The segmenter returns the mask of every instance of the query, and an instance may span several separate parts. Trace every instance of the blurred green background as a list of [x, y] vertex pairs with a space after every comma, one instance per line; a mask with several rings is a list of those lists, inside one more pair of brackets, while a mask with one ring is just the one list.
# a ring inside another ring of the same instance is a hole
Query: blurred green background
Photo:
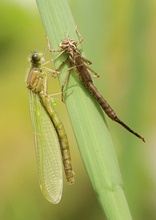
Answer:
[[[94, 1], [84, 0], [74, 1], [70, 0], [69, 4], [75, 20], [84, 39], [83, 46], [86, 55], [93, 63], [92, 68], [100, 74], [100, 79], [93, 80], [97, 87], [116, 112], [120, 118], [136, 131], [143, 135], [146, 140], [145, 144], [122, 128], [122, 127], [106, 118], [116, 150], [121, 170], [126, 197], [134, 220], [156, 220], [156, 164], [155, 160], [156, 150], [156, 137], [155, 114], [156, 110], [155, 97], [156, 67], [155, 63], [156, 51], [156, 0], [133, 1], [125, 0], [114, 1], [102, 0]], [[77, 219], [86, 220], [104, 220], [103, 214], [99, 206], [79, 154], [64, 104], [58, 101], [56, 107], [66, 129], [69, 139], [76, 182], [73, 186], [69, 187], [65, 180], [63, 196], [59, 205], [51, 205], [42, 195], [39, 188], [36, 163], [33, 132], [29, 114], [28, 93], [25, 84], [26, 73], [30, 67], [27, 58], [30, 52], [36, 49], [44, 51], [47, 45], [44, 32], [35, 1], [1, 1], [0, 6], [0, 128], [0, 219], [7, 220], [38, 220], [42, 219], [67, 220]], [[60, 91], [57, 80], [53, 80], [51, 89], [52, 93]], [[59, 36], [61, 40], [65, 36]]]

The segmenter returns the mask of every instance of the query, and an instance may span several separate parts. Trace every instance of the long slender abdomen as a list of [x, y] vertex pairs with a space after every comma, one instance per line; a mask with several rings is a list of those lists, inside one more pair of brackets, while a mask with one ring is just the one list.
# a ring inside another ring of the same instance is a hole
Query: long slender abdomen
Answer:
[[94, 85], [93, 83], [88, 83], [88, 86], [87, 84], [89, 92], [93, 95], [96, 100], [105, 112], [112, 120], [116, 120], [115, 119], [117, 116], [115, 112], [114, 111], [107, 102], [100, 94], [97, 89]]
[[67, 136], [63, 125], [58, 116], [57, 112], [52, 108], [52, 104], [51, 100], [48, 95], [45, 95], [42, 93], [39, 94], [41, 101], [41, 103], [44, 103], [43, 107], [46, 106], [46, 109], [44, 108], [48, 115], [49, 115], [50, 119], [52, 122], [55, 128], [58, 135], [58, 137], [60, 144], [60, 148], [62, 156], [63, 166], [64, 164], [64, 169], [66, 176], [66, 178], [69, 184], [70, 185], [74, 183], [74, 173], [72, 169], [71, 159], [69, 147]]
[[91, 83], [87, 83], [87, 85], [84, 83], [83, 82], [84, 85], [93, 96], [105, 112], [111, 119], [115, 121], [121, 125], [130, 132], [132, 133], [143, 141], [145, 142], [145, 141], [144, 137], [143, 137], [136, 132], [134, 131], [129, 127], [122, 121], [119, 119], [114, 111], [107, 102], [100, 94], [97, 90], [97, 89], [94, 85], [94, 84], [90, 82]]

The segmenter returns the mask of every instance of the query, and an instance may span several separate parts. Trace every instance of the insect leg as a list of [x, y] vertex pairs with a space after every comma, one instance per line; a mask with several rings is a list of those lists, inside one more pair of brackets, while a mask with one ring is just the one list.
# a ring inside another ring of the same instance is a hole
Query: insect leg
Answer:
[[60, 49], [51, 49], [50, 44], [50, 42], [47, 36], [46, 37], [48, 44], [48, 50], [53, 53], [54, 52], [60, 52], [54, 59], [53, 58], [51, 62], [57, 59], [60, 55], [64, 53], [64, 50]]
[[69, 70], [67, 74], [68, 75], [66, 75], [64, 80], [62, 84], [61, 90], [62, 96], [62, 102], [64, 102], [64, 93], [63, 95], [64, 91], [64, 88], [67, 82], [70, 72]]
[[82, 60], [89, 65], [93, 64], [92, 63], [91, 61], [86, 58], [82, 56], [81, 55]]
[[64, 59], [60, 65], [56, 68], [56, 71], [60, 70], [65, 64], [67, 62], [67, 58], [65, 59]]
[[83, 39], [82, 36], [78, 30], [78, 27], [76, 25], [76, 30], [75, 30], [79, 38], [79, 42], [78, 40], [77, 45], [82, 43]]
[[96, 76], [92, 76], [92, 77], [96, 77], [96, 78], [100, 77], [98, 73], [97, 73], [92, 69], [88, 66], [86, 65], [84, 66]]
[[[58, 77], [56, 76], [62, 73], [60, 72], [59, 72], [56, 70], [54, 70], [50, 68], [46, 67], [42, 67], [42, 71], [45, 72], [46, 72], [52, 76], [54, 78]], [[56, 75], [55, 76], [55, 74], [56, 74]]]

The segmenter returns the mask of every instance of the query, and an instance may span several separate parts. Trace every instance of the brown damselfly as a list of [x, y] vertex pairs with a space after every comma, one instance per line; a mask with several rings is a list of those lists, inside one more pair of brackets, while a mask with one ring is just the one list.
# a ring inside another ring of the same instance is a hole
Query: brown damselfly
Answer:
[[63, 91], [71, 68], [75, 68], [78, 74], [80, 80], [84, 86], [91, 94], [96, 100], [108, 116], [113, 120], [120, 124], [126, 129], [133, 134], [145, 142], [145, 140], [143, 136], [134, 131], [122, 121], [120, 120], [114, 111], [103, 97], [98, 91], [94, 84], [90, 74], [89, 71], [93, 73], [96, 77], [100, 77], [99, 76], [95, 71], [91, 69], [88, 65], [92, 64], [93, 63], [84, 57], [83, 57], [80, 51], [77, 47], [83, 40], [82, 36], [81, 35], [77, 29], [76, 30], [80, 41], [76, 41], [67, 37], [68, 38], [63, 39], [59, 45], [60, 49], [56, 50], [51, 50], [49, 45], [49, 50], [52, 52], [60, 52], [60, 54], [55, 58], [58, 58], [61, 54], [65, 53], [67, 56], [66, 58], [60, 65], [57, 69], [57, 72], [61, 67], [68, 62], [70, 67], [69, 72], [64, 81], [62, 85], [62, 93]]

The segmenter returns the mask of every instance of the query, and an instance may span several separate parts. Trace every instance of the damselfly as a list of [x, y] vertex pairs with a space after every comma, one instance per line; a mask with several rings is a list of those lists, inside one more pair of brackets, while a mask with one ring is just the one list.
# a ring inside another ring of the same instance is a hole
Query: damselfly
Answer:
[[[120, 120], [114, 111], [103, 97], [98, 91], [94, 84], [90, 74], [89, 71], [90, 71], [95, 74], [96, 78], [100, 76], [87, 65], [89, 65], [93, 63], [84, 57], [83, 57], [80, 51], [77, 47], [83, 40], [83, 39], [81, 35], [76, 28], [76, 31], [79, 37], [79, 41], [78, 42], [72, 39], [68, 38], [63, 39], [59, 45], [61, 49], [55, 50], [51, 50], [49, 45], [49, 50], [52, 52], [61, 52], [55, 59], [61, 55], [61, 54], [66, 53], [67, 57], [66, 58], [60, 65], [57, 69], [58, 70], [68, 61], [70, 66], [69, 70], [72, 68], [76, 68], [77, 72], [82, 83], [96, 100], [108, 116], [113, 120], [120, 124], [126, 129], [145, 142], [145, 141], [144, 137], [134, 131], [129, 127], [122, 121]], [[67, 75], [62, 85], [62, 92], [64, 89], [64, 87], [69, 76]], [[71, 72], [69, 71], [68, 75], [70, 73]]]
[[44, 62], [43, 53], [39, 52], [33, 52], [30, 57], [31, 67], [28, 74], [26, 82], [29, 90], [29, 100], [31, 117], [34, 130], [35, 140], [36, 153], [38, 169], [40, 185], [41, 190], [46, 199], [52, 203], [56, 204], [60, 201], [62, 194], [63, 187], [62, 166], [62, 160], [67, 180], [70, 185], [74, 183], [74, 173], [72, 169], [70, 152], [66, 133], [63, 125], [59, 118], [57, 112], [52, 108], [53, 102], [51, 96], [47, 92], [47, 74], [49, 73], [54, 77], [58, 72], [43, 66], [49, 62]]

